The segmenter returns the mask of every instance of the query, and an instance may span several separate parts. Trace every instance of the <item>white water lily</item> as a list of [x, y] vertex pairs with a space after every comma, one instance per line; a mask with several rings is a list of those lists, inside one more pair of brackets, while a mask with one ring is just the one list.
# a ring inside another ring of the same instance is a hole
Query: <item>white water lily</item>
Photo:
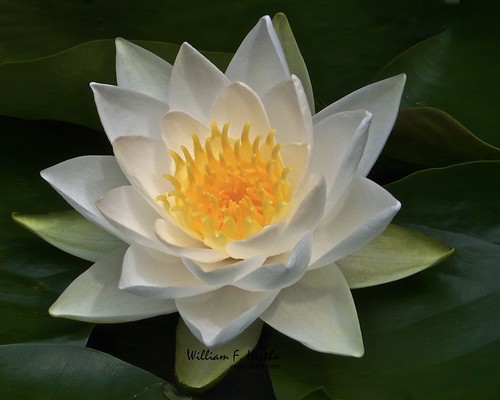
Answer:
[[314, 350], [360, 357], [363, 353], [361, 332], [349, 286], [335, 262], [360, 249], [383, 231], [401, 206], [385, 189], [365, 177], [378, 157], [394, 123], [406, 77], [398, 76], [364, 87], [313, 115], [301, 81], [291, 73], [279, 40], [269, 17], [263, 17], [242, 43], [224, 74], [187, 43], [182, 45], [173, 66], [149, 52], [122, 39], [117, 39], [117, 86], [92, 83], [99, 116], [113, 148], [114, 156], [88, 156], [69, 160], [42, 171], [42, 176], [81, 214], [127, 243], [128, 247], [105, 256], [69, 286], [49, 311], [53, 315], [94, 322], [119, 322], [130, 321], [178, 311], [191, 332], [208, 347], [230, 341], [258, 319]]

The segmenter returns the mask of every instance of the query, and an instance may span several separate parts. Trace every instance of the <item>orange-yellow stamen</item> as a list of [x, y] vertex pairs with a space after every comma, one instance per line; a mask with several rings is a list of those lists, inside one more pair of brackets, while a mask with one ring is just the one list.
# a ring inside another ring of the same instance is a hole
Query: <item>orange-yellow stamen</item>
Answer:
[[163, 175], [172, 185], [172, 190], [165, 194], [157, 196], [156, 200], [163, 202], [165, 208], [180, 225], [191, 235], [198, 238], [214, 248], [222, 248], [227, 242], [245, 238], [260, 231], [264, 227], [283, 219], [286, 214], [291, 194], [291, 188], [287, 176], [292, 169], [284, 166], [280, 155], [281, 143], [274, 143], [275, 130], [270, 131], [264, 141], [261, 135], [250, 140], [250, 123], [245, 124], [239, 138], [235, 139], [229, 136], [229, 123], [225, 124], [221, 131], [214, 121], [211, 126], [211, 134], [202, 145], [197, 134], [193, 133], [192, 138], [193, 144], [191, 153], [185, 146], [181, 146], [182, 157], [178, 152], [168, 150], [176, 169], [173, 175]]

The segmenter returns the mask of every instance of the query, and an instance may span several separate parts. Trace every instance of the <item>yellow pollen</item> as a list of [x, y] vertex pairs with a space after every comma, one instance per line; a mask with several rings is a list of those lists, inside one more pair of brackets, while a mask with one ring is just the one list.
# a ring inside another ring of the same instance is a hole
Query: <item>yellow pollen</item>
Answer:
[[216, 123], [211, 123], [211, 134], [202, 145], [197, 133], [192, 134], [193, 149], [192, 153], [183, 145], [180, 153], [171, 150], [167, 151], [173, 161], [175, 172], [171, 175], [163, 175], [172, 185], [172, 191], [157, 196], [156, 200], [162, 202], [166, 211], [183, 227], [186, 232], [216, 249], [222, 249], [227, 242], [245, 238], [258, 232], [264, 227], [282, 220], [286, 216], [292, 190], [287, 177], [292, 168], [284, 166], [280, 153], [282, 143], [275, 143], [275, 130], [270, 131], [265, 138], [261, 134], [251, 141], [250, 134], [250, 123], [246, 123], [239, 138], [229, 137], [229, 123], [225, 123], [221, 131]]

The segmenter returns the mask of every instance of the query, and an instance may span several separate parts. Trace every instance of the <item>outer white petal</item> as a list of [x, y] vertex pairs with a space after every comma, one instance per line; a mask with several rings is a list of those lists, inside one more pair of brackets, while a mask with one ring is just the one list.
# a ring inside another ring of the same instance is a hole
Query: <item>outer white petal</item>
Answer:
[[172, 313], [176, 311], [175, 302], [167, 300], [159, 300], [141, 297], [125, 291], [118, 289], [118, 282], [120, 275], [122, 262], [125, 249], [121, 249], [102, 258], [70, 284], [58, 299], [51, 307], [49, 311], [52, 316], [69, 318], [88, 322], [109, 323], [117, 323], [138, 320], [159, 315]]
[[269, 291], [278, 290], [289, 286], [297, 282], [305, 273], [309, 264], [311, 252], [312, 240], [312, 234], [308, 234], [300, 241], [290, 253], [282, 254], [268, 259], [266, 263], [238, 281], [236, 281], [233, 285], [242, 289], [252, 291]]
[[183, 261], [187, 268], [198, 278], [208, 284], [218, 284], [225, 285], [230, 284], [255, 270], [260, 268], [266, 259], [265, 256], [260, 255], [242, 260], [226, 259], [219, 262], [212, 263], [200, 262], [187, 258], [183, 258]]
[[277, 130], [276, 140], [285, 143], [304, 143], [311, 144], [313, 139], [313, 133], [311, 113], [304, 90], [300, 81], [296, 76], [292, 76], [292, 78], [282, 82], [273, 87], [264, 97], [263, 100], [272, 128]]
[[110, 156], [84, 156], [64, 161], [61, 163], [41, 171], [41, 176], [74, 208], [85, 217], [121, 239], [124, 239], [118, 232], [102, 215], [97, 208], [95, 204], [106, 192], [116, 187], [128, 184], [127, 180], [120, 169], [114, 157]]
[[120, 166], [132, 185], [141, 193], [154, 209], [156, 209], [159, 215], [165, 215], [164, 209], [160, 202], [154, 199], [159, 195], [164, 194], [172, 189], [172, 184], [162, 177], [165, 174], [170, 174], [171, 162], [164, 144], [162, 140], [154, 140], [149, 138], [137, 136], [119, 137], [113, 144], [113, 151]]
[[168, 111], [168, 107], [166, 103], [144, 94], [115, 86], [95, 83], [90, 84], [94, 94], [95, 101], [102, 124], [110, 142], [112, 143], [118, 138], [124, 136], [145, 136], [156, 139], [160, 139], [160, 121], [164, 114]]
[[237, 336], [261, 315], [277, 295], [278, 291], [272, 292], [248, 292], [228, 285], [215, 291], [198, 296], [176, 300], [177, 307], [182, 318], [193, 334], [208, 347], [220, 345], [229, 341]]
[[141, 247], [132, 245], [127, 251], [123, 260], [122, 271], [121, 277], [119, 283], [119, 288], [144, 297], [159, 299], [173, 299], [198, 295], [216, 289], [220, 286], [210, 286], [201, 281], [191, 274], [179, 258], [168, 255]]
[[180, 246], [175, 243], [175, 238], [172, 238], [172, 224], [164, 219], [157, 219], [154, 226], [157, 235], [169, 253], [178, 257], [186, 257], [200, 262], [211, 263], [218, 262], [227, 258], [227, 254], [218, 251], [207, 247], [203, 244], [199, 242], [193, 242], [191, 247]]
[[322, 352], [361, 357], [364, 353], [360, 328], [354, 303], [348, 286], [342, 274], [334, 263], [330, 266], [316, 271], [309, 271], [298, 283], [283, 290], [271, 305], [261, 316], [262, 320], [277, 330], [314, 350]]
[[314, 128], [314, 142], [311, 157], [311, 171], [323, 174], [327, 187], [327, 212], [332, 207], [348, 186], [354, 177], [365, 148], [372, 115], [364, 110], [358, 111], [349, 111], [337, 113], [329, 116], [317, 123]]
[[220, 127], [227, 122], [230, 122], [229, 131], [229, 136], [239, 138], [245, 123], [250, 122], [250, 138], [252, 139], [259, 135], [266, 135], [270, 132], [271, 128], [264, 106], [256, 93], [250, 88], [244, 84], [237, 82], [230, 85], [225, 88], [218, 97], [210, 115], [210, 119], [216, 121]]
[[338, 260], [362, 248], [385, 229], [400, 208], [400, 203], [387, 191], [375, 183], [365, 178], [357, 177], [352, 182], [349, 188], [331, 212], [314, 232], [313, 247], [310, 269], [322, 267]]
[[167, 62], [153, 53], [143, 48], [121, 38], [115, 39], [116, 51], [116, 74], [118, 86], [145, 94], [161, 101], [168, 104], [168, 96], [169, 84], [172, 66]]
[[184, 42], [181, 47], [174, 64], [170, 84], [170, 90], [169, 105], [172, 110], [184, 111], [190, 114], [204, 123], [209, 124], [209, 113], [215, 100], [222, 89], [230, 83], [229, 79], [208, 60], [190, 45]]
[[327, 107], [313, 117], [314, 124], [335, 113], [352, 110], [365, 109], [373, 114], [373, 119], [370, 127], [368, 141], [362, 158], [358, 168], [358, 174], [366, 176], [379, 156], [391, 131], [397, 116], [399, 106], [406, 78], [407, 77], [403, 74], [380, 81], [364, 87], [350, 94]]
[[262, 96], [272, 87], [281, 81], [289, 78], [290, 74], [288, 66], [279, 40], [269, 17], [266, 16], [261, 18], [257, 24], [249, 33], [243, 41], [235, 54], [226, 71], [226, 75], [230, 80], [244, 82], [254, 89], [258, 94]]
[[184, 146], [193, 154], [193, 141], [192, 134], [196, 133], [201, 143], [205, 143], [205, 139], [210, 136], [211, 132], [209, 128], [193, 117], [189, 114], [181, 111], [168, 111], [161, 122], [162, 128], [162, 137], [168, 149], [173, 151], [180, 152], [182, 144]]
[[[97, 206], [102, 213], [119, 232], [128, 240], [129, 244], [133, 242], [152, 249], [169, 253], [168, 248], [160, 241], [155, 232], [154, 225], [159, 216], [156, 212], [132, 186], [124, 186], [107, 192], [103, 199], [97, 202]], [[170, 235], [169, 238], [172, 243], [177, 246], [191, 246], [202, 245], [201, 241], [196, 241], [185, 233], [182, 229], [172, 224], [169, 228]]]

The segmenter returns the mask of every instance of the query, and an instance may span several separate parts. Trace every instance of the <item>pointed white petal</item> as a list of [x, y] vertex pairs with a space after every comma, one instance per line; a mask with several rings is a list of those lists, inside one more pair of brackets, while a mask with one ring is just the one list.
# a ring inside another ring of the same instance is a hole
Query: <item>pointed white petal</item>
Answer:
[[360, 328], [355, 307], [350, 290], [344, 278], [336, 265], [332, 265], [315, 271], [309, 271], [298, 283], [283, 290], [272, 304], [261, 316], [262, 320], [277, 330], [314, 350], [321, 352], [361, 357], [364, 353]]
[[244, 239], [229, 242], [226, 246], [225, 252], [232, 258], [239, 259], [251, 258], [257, 255], [262, 255], [269, 256], [273, 252], [274, 240], [280, 235], [287, 223], [286, 221], [281, 221], [281, 222], [267, 226], [257, 233]]
[[233, 284], [235, 286], [245, 290], [254, 291], [270, 291], [282, 289], [296, 283], [305, 273], [309, 264], [311, 254], [312, 238], [312, 234], [309, 234], [299, 241], [290, 253], [281, 254], [277, 256], [271, 257], [263, 265]]
[[237, 336], [259, 317], [274, 299], [278, 292], [248, 292], [228, 285], [215, 291], [201, 295], [188, 298], [177, 299], [176, 304], [182, 318], [193, 334], [208, 347], [224, 344]]
[[[168, 252], [164, 245], [158, 238], [154, 229], [155, 222], [158, 218], [158, 214], [132, 186], [123, 186], [107, 192], [103, 199], [97, 202], [97, 207], [113, 226], [127, 239], [128, 243], [136, 243], [146, 247], [160, 251]], [[171, 230], [171, 239], [176, 245], [181, 246], [187, 243], [191, 244], [192, 239], [188, 236], [178, 227], [172, 225]]]
[[130, 182], [158, 213], [160, 216], [165, 214], [162, 204], [154, 199], [159, 195], [162, 195], [171, 190], [173, 185], [162, 176], [165, 174], [170, 174], [171, 162], [164, 144], [162, 140], [155, 140], [148, 138], [139, 136], [119, 137], [113, 144], [113, 151], [120, 166]]
[[161, 101], [168, 104], [168, 96], [169, 82], [172, 69], [172, 66], [167, 62], [153, 53], [122, 38], [115, 39], [116, 51], [116, 74], [118, 86], [123, 88], [128, 89], [145, 94]]
[[193, 117], [189, 114], [179, 111], [169, 111], [164, 117], [162, 121], [162, 137], [166, 145], [167, 149], [179, 152], [181, 151], [181, 145], [185, 146], [193, 155], [193, 141], [192, 134], [196, 133], [201, 143], [205, 143], [205, 139], [210, 136], [211, 132], [209, 128]]
[[70, 284], [49, 310], [51, 315], [57, 317], [63, 317], [82, 321], [102, 323], [117, 323], [138, 320], [164, 314], [168, 314], [176, 311], [175, 302], [167, 300], [159, 300], [141, 297], [119, 289], [118, 285], [123, 257], [126, 249], [121, 249], [102, 258]]
[[169, 105], [171, 110], [182, 111], [186, 112], [203, 122], [209, 124], [209, 113], [215, 100], [222, 89], [230, 83], [224, 74], [200, 53], [187, 43], [183, 43], [181, 47], [174, 64], [170, 82], [170, 90]]
[[145, 136], [156, 139], [160, 139], [160, 122], [164, 114], [168, 111], [168, 107], [166, 103], [144, 94], [115, 86], [95, 83], [91, 83], [90, 85], [94, 93], [94, 98], [102, 124], [110, 142], [112, 143], [118, 138], [124, 136]]
[[295, 245], [300, 240], [307, 234], [315, 229], [320, 222], [324, 214], [326, 195], [326, 188], [324, 178], [318, 174], [311, 176], [309, 185], [303, 188], [303, 192], [299, 194], [304, 196], [302, 199], [298, 198], [293, 200], [297, 202], [295, 203], [290, 211], [292, 216], [285, 228], [275, 240], [272, 249], [272, 255], [278, 254], [290, 251]]
[[256, 269], [260, 268], [266, 259], [265, 256], [256, 256], [251, 258], [240, 260], [228, 259], [213, 263], [209, 263], [197, 261], [187, 258], [182, 259], [187, 268], [199, 279], [208, 284], [216, 284], [225, 285], [230, 284], [247, 275]]
[[355, 177], [345, 194], [331, 212], [314, 232], [313, 249], [310, 269], [318, 268], [336, 261], [362, 248], [384, 230], [398, 211], [401, 205], [390, 193], [375, 183], [365, 178]]
[[348, 186], [354, 177], [365, 148], [372, 115], [364, 110], [358, 111], [349, 111], [337, 113], [329, 116], [317, 123], [314, 128], [314, 142], [311, 157], [311, 171], [322, 173], [325, 178], [327, 189], [327, 203], [326, 210], [329, 211]]
[[84, 156], [64, 161], [61, 163], [41, 171], [41, 176], [74, 208], [85, 217], [108, 231], [122, 239], [122, 237], [102, 215], [96, 207], [95, 203], [108, 191], [116, 187], [128, 184], [128, 181], [118, 166], [114, 157], [110, 156]]
[[370, 127], [368, 139], [363, 156], [358, 168], [358, 173], [363, 176], [367, 175], [381, 152], [390, 133], [396, 119], [403, 90], [406, 78], [405, 74], [401, 74], [366, 86], [350, 94], [327, 107], [313, 117], [313, 121], [315, 125], [320, 121], [333, 114], [344, 111], [364, 109], [373, 114], [373, 119]]
[[180, 246], [175, 244], [172, 235], [172, 224], [164, 219], [158, 219], [155, 223], [155, 231], [158, 237], [162, 242], [166, 249], [169, 253], [178, 257], [185, 257], [196, 261], [208, 263], [218, 262], [227, 258], [227, 254], [218, 251], [207, 247], [202, 242], [193, 242], [191, 247]]
[[141, 296], [157, 299], [173, 299], [198, 295], [218, 288], [218, 285], [211, 286], [207, 285], [191, 274], [179, 258], [138, 246], [132, 245], [127, 251], [123, 260], [122, 272], [119, 284], [119, 288]]
[[210, 115], [210, 119], [217, 122], [221, 128], [226, 122], [230, 122], [229, 131], [229, 136], [239, 138], [245, 123], [250, 122], [250, 138], [252, 139], [259, 135], [266, 135], [270, 132], [271, 128], [265, 109], [260, 99], [254, 91], [244, 84], [240, 83], [232, 83], [223, 90], [217, 100]]
[[257, 24], [249, 33], [243, 41], [235, 54], [226, 71], [226, 76], [232, 81], [240, 81], [246, 83], [262, 96], [272, 87], [283, 80], [288, 79], [290, 75], [289, 69], [282, 48], [271, 21], [269, 17], [266, 16], [261, 18]]
[[313, 139], [313, 133], [311, 113], [304, 90], [300, 81], [296, 76], [292, 76], [292, 78], [282, 82], [273, 87], [264, 97], [263, 100], [272, 128], [277, 130], [276, 140], [285, 143], [304, 143], [311, 144]]
[[293, 169], [287, 176], [287, 178], [292, 187], [296, 189], [305, 186], [304, 182], [307, 178], [307, 174], [309, 170], [309, 164], [311, 148], [312, 146], [305, 143], [301, 144], [284, 144], [280, 151], [280, 154], [285, 168], [289, 167]]

